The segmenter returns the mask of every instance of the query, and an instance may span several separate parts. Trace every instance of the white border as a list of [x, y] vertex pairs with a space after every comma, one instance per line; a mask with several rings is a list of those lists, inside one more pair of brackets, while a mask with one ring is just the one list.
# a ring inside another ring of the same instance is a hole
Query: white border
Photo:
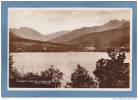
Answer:
[[41, 11], [46, 10], [103, 10], [101, 11], [106, 10], [104, 11], [111, 10], [130, 10], [133, 8], [85, 8], [81, 7], [83, 8], [72, 7], [68, 8], [70, 7], [58, 8], [55, 7], [51, 8], [42, 8], [44, 7], [40, 8], [33, 7], [29, 8], [8, 8], [8, 11], [11, 10], [17, 11], [16, 10], [18, 11], [19, 9], [20, 11], [23, 10], [23, 11], [26, 10], [38, 10], [36, 11], [41, 10]]
[[8, 34], [7, 51], [8, 55], [7, 59], [8, 57], [7, 62], [7, 72], [8, 70], [7, 75], [8, 73], [7, 78], [7, 84], [8, 88], [7, 89], [11, 91], [19, 90], [22, 91], [33, 91], [31, 90], [36, 91], [41, 91], [39, 90], [44, 91], [131, 91], [132, 89], [132, 34], [133, 36], [132, 32], [133, 34], [132, 29], [133, 25], [132, 24], [133, 19], [131, 18], [133, 18], [132, 13], [132, 8], [37, 8], [34, 7], [30, 8], [8, 8], [8, 13], [10, 9], [11, 10], [29, 10], [27, 9], [32, 10], [75, 10], [73, 9], [78, 10], [98, 10], [102, 9], [102, 11], [105, 10], [130, 10], [130, 84], [129, 88], [9, 88], [9, 66], [8, 68], [9, 62], [9, 15], [8, 18], [8, 31], [7, 36]]

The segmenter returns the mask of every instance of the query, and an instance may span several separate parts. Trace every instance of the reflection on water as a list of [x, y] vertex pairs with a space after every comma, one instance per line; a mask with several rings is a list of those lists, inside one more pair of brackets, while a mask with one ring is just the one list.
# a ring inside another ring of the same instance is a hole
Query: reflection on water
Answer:
[[[88, 70], [90, 75], [92, 75], [92, 73], [95, 69], [96, 65], [96, 62], [101, 58], [109, 58], [107, 53], [101, 52], [69, 52], [57, 53], [53, 52], [49, 53], [34, 53], [26, 52], [24, 53], [11, 53], [11, 55], [13, 55], [14, 62], [16, 62], [12, 65], [17, 68], [17, 70], [21, 72], [22, 73], [31, 72], [35, 73], [39, 73], [43, 70], [47, 69], [52, 65], [53, 65], [57, 68], [64, 73], [64, 80], [69, 81], [71, 73], [73, 73], [76, 68], [76, 65], [79, 64], [84, 67]], [[125, 62], [129, 62], [130, 60], [130, 54], [128, 53], [126, 53], [127, 59], [126, 58]]]

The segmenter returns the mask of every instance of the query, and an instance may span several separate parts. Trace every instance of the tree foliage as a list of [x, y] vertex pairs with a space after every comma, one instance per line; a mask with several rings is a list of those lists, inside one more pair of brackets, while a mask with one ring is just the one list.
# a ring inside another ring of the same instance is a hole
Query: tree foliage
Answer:
[[61, 85], [61, 81], [63, 77], [63, 73], [58, 70], [59, 69], [54, 68], [54, 66], [51, 66], [49, 69], [41, 72], [41, 79], [43, 80], [50, 81], [50, 82], [52, 85], [52, 87], [60, 87]]
[[94, 72], [92, 73], [96, 76], [96, 80], [97, 79], [99, 83], [99, 87], [102, 88], [128, 88], [129, 86], [129, 63], [125, 63], [124, 60], [126, 59], [125, 52], [116, 51], [110, 50], [107, 51], [109, 57], [111, 58], [109, 59], [105, 59], [103, 58], [98, 60], [96, 64], [96, 68]]
[[13, 61], [13, 56], [11, 54], [9, 57], [9, 79], [13, 81], [15, 81], [20, 75], [20, 74], [14, 66], [13, 68], [14, 59]]
[[91, 76], [89, 75], [87, 70], [78, 64], [77, 67], [77, 69], [75, 69], [75, 72], [71, 74], [71, 80], [72, 82], [71, 83], [72, 87], [77, 88], [87, 88], [96, 87], [96, 84]]

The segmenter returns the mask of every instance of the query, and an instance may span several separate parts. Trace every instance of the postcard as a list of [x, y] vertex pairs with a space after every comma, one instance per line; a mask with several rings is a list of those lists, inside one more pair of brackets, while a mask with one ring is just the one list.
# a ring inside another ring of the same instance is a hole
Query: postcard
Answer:
[[20, 2], [12, 1], [10, 2], [2, 2], [2, 48], [2, 87], [2, 93], [4, 97], [51, 97], [117, 97], [135, 97], [136, 95], [136, 60], [136, 2], [106, 2], [102, 1], [98, 2], [66, 2]]

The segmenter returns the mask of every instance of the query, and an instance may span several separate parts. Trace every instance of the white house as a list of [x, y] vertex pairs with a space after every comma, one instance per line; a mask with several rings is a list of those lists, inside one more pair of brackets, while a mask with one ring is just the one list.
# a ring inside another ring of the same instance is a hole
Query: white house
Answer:
[[88, 52], [90, 52], [95, 51], [95, 47], [85, 47], [84, 50]]

